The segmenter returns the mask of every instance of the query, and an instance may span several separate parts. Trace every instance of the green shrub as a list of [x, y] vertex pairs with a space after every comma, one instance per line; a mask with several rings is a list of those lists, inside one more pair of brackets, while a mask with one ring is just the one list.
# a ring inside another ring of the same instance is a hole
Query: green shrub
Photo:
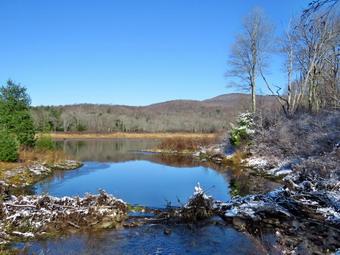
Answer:
[[240, 115], [237, 120], [237, 124], [235, 127], [233, 124], [229, 133], [230, 135], [230, 140], [233, 145], [237, 147], [239, 147], [243, 145], [251, 145], [252, 143], [251, 135], [254, 134], [254, 127], [253, 114], [248, 112], [240, 114]]
[[51, 136], [52, 135], [46, 134], [41, 134], [38, 139], [35, 143], [35, 148], [41, 151], [49, 151], [54, 149], [55, 147], [55, 145]]
[[77, 131], [80, 132], [86, 131], [86, 126], [79, 124], [78, 124], [76, 128]]
[[4, 130], [0, 130], [0, 161], [11, 162], [16, 161], [18, 158], [19, 143], [13, 135]]

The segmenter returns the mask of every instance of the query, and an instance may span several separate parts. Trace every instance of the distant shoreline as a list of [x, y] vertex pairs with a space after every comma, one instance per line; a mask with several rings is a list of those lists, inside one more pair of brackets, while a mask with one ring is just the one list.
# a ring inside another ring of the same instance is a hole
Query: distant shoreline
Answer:
[[53, 139], [155, 139], [178, 138], [204, 138], [202, 137], [213, 138], [218, 135], [215, 133], [183, 133], [185, 132], [175, 133], [168, 132], [160, 133], [156, 132], [150, 133], [125, 132], [109, 132], [101, 133], [79, 132], [52, 132], [51, 135]]

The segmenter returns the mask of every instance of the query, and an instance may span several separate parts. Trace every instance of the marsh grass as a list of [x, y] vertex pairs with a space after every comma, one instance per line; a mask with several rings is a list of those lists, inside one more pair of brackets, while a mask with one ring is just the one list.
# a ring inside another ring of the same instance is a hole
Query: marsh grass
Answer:
[[[23, 176], [29, 172], [16, 171], [19, 169], [23, 169], [37, 163], [44, 164], [48, 166], [53, 166], [64, 162], [67, 160], [74, 160], [74, 158], [66, 154], [62, 151], [42, 151], [35, 149], [26, 149], [19, 152], [19, 160], [16, 162], [0, 162], [0, 181], [3, 180], [9, 183], [15, 183], [20, 184], [24, 180], [26, 181], [31, 179], [30, 176]], [[10, 172], [19, 174], [11, 174], [9, 179], [5, 176]]]
[[202, 147], [206, 147], [212, 144], [216, 139], [216, 137], [204, 136], [202, 137], [179, 137], [169, 138], [163, 139], [157, 144], [156, 149], [164, 151], [183, 152], [193, 152], [198, 150], [202, 148]]
[[[62, 151], [43, 151], [36, 149], [26, 149], [19, 152], [19, 161], [10, 163], [6, 162], [0, 162], [0, 181], [4, 181], [10, 185], [14, 185], [17, 187], [21, 187], [22, 185], [33, 184], [36, 182], [41, 180], [52, 172], [42, 172], [39, 174], [32, 174], [29, 170], [31, 166], [42, 165], [53, 170], [66, 170], [75, 169], [81, 166], [81, 163], [75, 164], [74, 158], [67, 155]], [[71, 160], [72, 164], [68, 165], [68, 160]]]
[[28, 150], [24, 150], [19, 153], [19, 157], [22, 164], [28, 164], [31, 162], [44, 162], [48, 164], [60, 163], [61, 162], [66, 160], [73, 159], [72, 157], [59, 150], [43, 151], [42, 151], [38, 149], [26, 149]]

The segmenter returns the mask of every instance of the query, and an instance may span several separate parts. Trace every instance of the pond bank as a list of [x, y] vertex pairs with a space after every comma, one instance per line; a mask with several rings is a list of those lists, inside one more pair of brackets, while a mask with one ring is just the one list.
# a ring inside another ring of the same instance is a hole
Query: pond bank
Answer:
[[[1, 181], [3, 184], [3, 186], [6, 186], [8, 190], [15, 191], [31, 186], [37, 182], [42, 180], [48, 176], [50, 176], [54, 171], [59, 170], [73, 170], [79, 168], [83, 165], [80, 161], [68, 159], [67, 160], [63, 160], [53, 163], [42, 162], [38, 161], [34, 161], [28, 162], [24, 164], [18, 163], [14, 163], [10, 165], [11, 166], [1, 170]], [[2, 194], [0, 188], [0, 195], [4, 195]]]
[[120, 132], [104, 132], [100, 133], [78, 132], [52, 132], [50, 136], [54, 139], [155, 139], [178, 138], [202, 138], [204, 137], [213, 138], [217, 136], [217, 134], [209, 133], [172, 133], [168, 132], [164, 133], [154, 133]]

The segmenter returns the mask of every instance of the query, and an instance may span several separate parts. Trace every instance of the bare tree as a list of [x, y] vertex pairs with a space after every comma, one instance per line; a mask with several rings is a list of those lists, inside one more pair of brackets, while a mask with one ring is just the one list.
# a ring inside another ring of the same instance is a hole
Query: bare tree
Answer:
[[321, 9], [325, 9], [326, 10], [326, 14], [334, 8], [336, 8], [336, 7], [339, 2], [339, 0], [312, 0], [314, 1], [310, 2], [308, 8], [304, 10], [302, 16], [301, 14], [301, 18], [302, 22], [308, 18], [314, 13], [320, 11]]
[[[283, 36], [278, 43], [281, 50], [285, 57], [285, 68], [287, 75], [287, 85], [286, 94], [280, 96], [279, 92], [283, 87], [273, 85], [277, 88], [276, 95], [269, 83], [268, 83], [260, 69], [260, 73], [272, 93], [277, 96], [283, 108], [284, 112], [288, 115], [294, 114], [303, 105], [308, 105], [310, 112], [316, 113], [321, 109], [331, 108], [334, 109], [339, 109], [340, 98], [339, 93], [340, 89], [339, 84], [339, 60], [340, 38], [340, 16], [332, 9], [321, 10], [321, 7], [304, 17], [296, 21], [293, 25], [289, 24]], [[293, 74], [297, 75], [296, 81], [292, 79]]]
[[236, 40], [232, 47], [229, 59], [230, 68], [225, 75], [227, 77], [235, 77], [242, 81], [240, 85], [251, 90], [252, 98], [252, 111], [256, 112], [256, 79], [259, 74], [259, 70], [263, 70], [267, 65], [266, 60], [271, 49], [271, 45], [273, 41], [274, 26], [264, 14], [264, 10], [260, 8], [256, 7], [246, 16], [243, 18], [242, 25], [242, 33], [236, 35]]
[[[335, 56], [339, 56], [339, 52], [334, 48], [339, 48], [339, 15], [337, 15], [333, 12], [321, 13], [316, 12], [312, 15], [303, 23], [299, 23], [296, 27], [297, 29], [295, 45], [296, 59], [301, 75], [302, 81], [301, 85], [302, 87], [301, 92], [298, 97], [297, 103], [300, 103], [302, 97], [308, 94], [308, 100], [309, 110], [312, 112], [318, 112], [320, 107], [320, 91], [324, 89], [325, 84], [324, 79], [330, 72], [329, 68], [327, 68], [334, 58]], [[314, 20], [311, 23], [309, 19]], [[338, 80], [333, 82], [338, 83]], [[336, 62], [338, 63], [338, 58]]]

